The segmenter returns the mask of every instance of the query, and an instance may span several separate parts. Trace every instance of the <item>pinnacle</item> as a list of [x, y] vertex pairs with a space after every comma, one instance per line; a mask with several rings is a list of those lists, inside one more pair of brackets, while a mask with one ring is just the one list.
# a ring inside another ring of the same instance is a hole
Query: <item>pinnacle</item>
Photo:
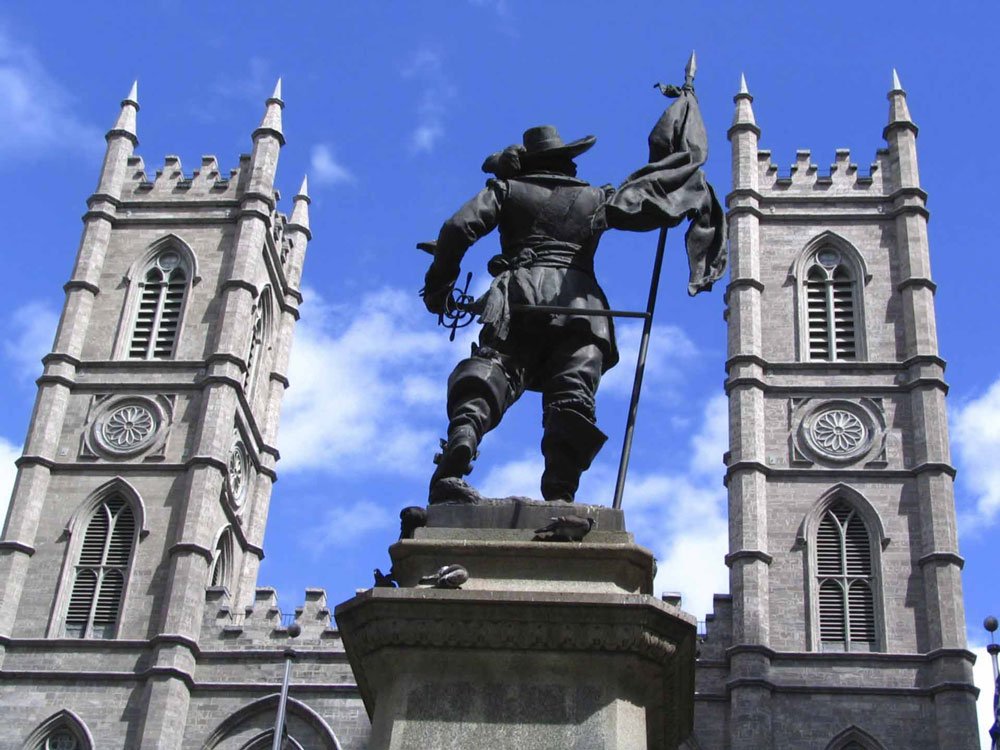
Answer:
[[749, 91], [746, 80], [745, 75], [741, 72], [739, 90], [733, 99], [736, 105], [732, 123], [733, 127], [739, 126], [744, 127], [748, 126], [752, 130], [759, 132], [757, 128], [755, 117], [752, 106], [753, 98]]
[[892, 91], [902, 91], [904, 90], [902, 86], [896, 69], [894, 67], [892, 70]]
[[308, 179], [307, 175], [304, 175], [301, 185], [295, 197], [296, 199], [301, 198], [309, 199], [308, 188]]
[[115, 123], [106, 136], [109, 141], [113, 137], [123, 137], [133, 142], [133, 146], [137, 144], [136, 115], [139, 108], [137, 96], [137, 81], [134, 81], [127, 96], [121, 103], [121, 108]]
[[270, 134], [277, 137], [283, 146], [284, 140], [282, 128], [282, 111], [284, 104], [281, 98], [281, 79], [279, 78], [275, 86], [272, 96], [267, 99], [265, 113], [260, 124], [253, 134], [254, 139], [263, 134]]

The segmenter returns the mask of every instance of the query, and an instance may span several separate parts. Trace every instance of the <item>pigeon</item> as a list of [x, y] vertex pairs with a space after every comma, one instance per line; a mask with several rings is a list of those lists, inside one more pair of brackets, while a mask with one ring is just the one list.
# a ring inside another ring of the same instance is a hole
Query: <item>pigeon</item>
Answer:
[[[552, 517], [551, 522], [543, 527], [535, 530], [536, 540], [549, 541], [579, 542], [590, 532], [596, 522], [592, 517], [583, 518], [575, 515]], [[546, 537], [540, 537], [544, 534], [550, 534]]]
[[431, 585], [435, 588], [452, 589], [457, 589], [468, 580], [469, 576], [468, 572], [463, 566], [456, 564], [442, 566], [434, 573], [430, 575], [424, 576], [419, 580], [419, 584], [427, 584]]
[[397, 585], [393, 577], [391, 569], [389, 574], [383, 574], [380, 569], [376, 568], [374, 571], [374, 587], [395, 588]]
[[427, 514], [425, 508], [418, 506], [410, 506], [403, 509], [399, 515], [401, 523], [400, 534], [400, 539], [412, 539], [416, 529], [427, 525]]

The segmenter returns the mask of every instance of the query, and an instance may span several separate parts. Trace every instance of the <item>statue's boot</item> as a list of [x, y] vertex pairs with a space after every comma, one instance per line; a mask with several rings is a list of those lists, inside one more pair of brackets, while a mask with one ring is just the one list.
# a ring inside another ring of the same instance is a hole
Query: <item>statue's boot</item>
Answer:
[[608, 438], [592, 421], [577, 412], [565, 409], [553, 409], [546, 414], [541, 447], [545, 462], [545, 467], [541, 482], [541, 491], [545, 501], [558, 501], [573, 502], [582, 473], [587, 470]]
[[489, 403], [483, 398], [474, 397], [465, 400], [454, 405], [449, 423], [447, 440], [442, 442], [441, 451], [433, 458], [436, 466], [429, 483], [429, 503], [440, 501], [440, 493], [435, 492], [435, 485], [446, 478], [458, 480], [472, 472], [472, 463], [478, 455], [478, 447], [491, 415]]

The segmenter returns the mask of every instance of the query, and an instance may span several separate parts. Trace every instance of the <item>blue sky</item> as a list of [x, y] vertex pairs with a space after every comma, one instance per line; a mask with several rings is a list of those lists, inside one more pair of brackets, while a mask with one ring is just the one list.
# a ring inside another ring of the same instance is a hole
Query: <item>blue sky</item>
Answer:
[[[709, 178], [722, 195], [730, 188], [727, 130], [741, 71], [747, 74], [764, 147], [786, 170], [802, 147], [823, 167], [841, 146], [864, 168], [881, 145], [892, 68], [897, 67], [918, 125], [921, 179], [930, 196], [930, 236], [942, 357], [947, 358], [953, 445], [970, 640], [981, 645], [983, 616], [1000, 609], [994, 576], [1000, 562], [1000, 339], [993, 325], [1000, 265], [991, 228], [1000, 160], [996, 147], [995, 3], [950, 3], [945, 17], [937, 3], [814, 3], [526, 2], [480, 0], [468, 2], [282, 4], [161, 2], [82, 4], [8, 4], [0, 13], [0, 169], [8, 211], [4, 276], [17, 280], [0, 299], [0, 482], [9, 486], [33, 401], [39, 357], [47, 352], [79, 237], [84, 201], [94, 187], [106, 132], [133, 78], [139, 78], [139, 149], [150, 172], [175, 153], [190, 172], [203, 154], [216, 154], [223, 169], [237, 165], [278, 75], [284, 80], [286, 138], [277, 179], [286, 211], [303, 174], [310, 175], [313, 232], [304, 278], [307, 296], [296, 341], [280, 441], [283, 456], [273, 500], [260, 583], [276, 586], [284, 609], [300, 604], [305, 586], [324, 586], [333, 603], [368, 585], [396, 532], [398, 508], [423, 500], [433, 447], [443, 428], [443, 381], [452, 363], [467, 351], [468, 338], [449, 344], [415, 296], [427, 261], [413, 243], [434, 237], [442, 219], [482, 185], [481, 160], [534, 124], [555, 123], [567, 139], [596, 133], [599, 142], [580, 162], [580, 175], [594, 183], [617, 182], [645, 160], [645, 136], [666, 102], [651, 90], [655, 81], [679, 82], [690, 49], [699, 51], [698, 92], [710, 137]], [[721, 289], [689, 300], [678, 235], [670, 240], [626, 506], [631, 525], [660, 558], [659, 588], [684, 591], [686, 607], [703, 618], [713, 591], [725, 591], [725, 498], [720, 476], [726, 426], [722, 390], [725, 335]], [[540, 422], [537, 398], [529, 395], [488, 441], [472, 479], [497, 494], [536, 492]], [[642, 307], [655, 239], [653, 235], [607, 236], [598, 259], [598, 273], [615, 307]], [[612, 439], [581, 489], [581, 497], [609, 497], [629, 390], [627, 364], [602, 385], [598, 418]], [[480, 270], [497, 245], [490, 239], [470, 253], [468, 267]], [[638, 329], [622, 326], [626, 364]]]

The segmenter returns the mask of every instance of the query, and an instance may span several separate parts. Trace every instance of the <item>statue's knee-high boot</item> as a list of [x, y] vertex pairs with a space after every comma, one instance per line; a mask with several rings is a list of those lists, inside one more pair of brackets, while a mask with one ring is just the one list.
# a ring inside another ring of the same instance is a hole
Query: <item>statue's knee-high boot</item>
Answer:
[[546, 466], [541, 481], [541, 491], [545, 501], [573, 501], [583, 472], [589, 467], [607, 439], [606, 435], [591, 421], [577, 412], [565, 409], [553, 409], [545, 414], [543, 436], [541, 446]]

